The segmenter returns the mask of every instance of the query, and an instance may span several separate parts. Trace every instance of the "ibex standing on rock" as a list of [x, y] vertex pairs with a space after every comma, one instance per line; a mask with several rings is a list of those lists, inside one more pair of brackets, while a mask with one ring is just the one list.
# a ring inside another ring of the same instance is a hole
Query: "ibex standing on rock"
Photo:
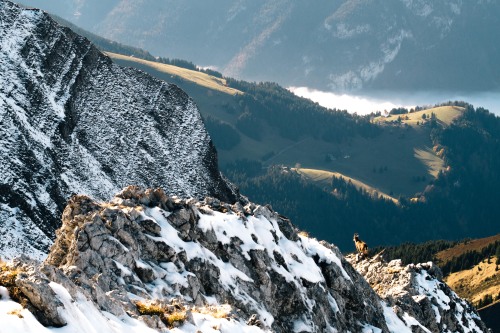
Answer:
[[359, 239], [359, 235], [356, 233], [355, 232], [353, 239], [357, 251], [359, 255], [363, 256], [368, 256], [368, 248], [367, 244], [363, 241]]

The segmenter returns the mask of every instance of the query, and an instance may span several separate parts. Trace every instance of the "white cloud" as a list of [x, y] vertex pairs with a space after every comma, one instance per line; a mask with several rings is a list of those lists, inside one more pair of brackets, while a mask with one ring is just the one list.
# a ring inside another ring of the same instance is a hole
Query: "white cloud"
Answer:
[[346, 110], [351, 113], [366, 114], [377, 111], [392, 110], [390, 109], [403, 106], [409, 108], [413, 107], [404, 104], [381, 100], [376, 98], [343, 94], [338, 94], [310, 89], [306, 87], [290, 87], [289, 90], [298, 96], [310, 99], [314, 102], [316, 102], [322, 106], [329, 108], [334, 108], [342, 110]]
[[464, 101], [472, 104], [476, 107], [483, 107], [500, 117], [500, 92], [485, 92], [469, 94], [463, 94], [448, 92], [413, 92], [409, 93], [391, 92], [386, 92], [375, 94], [368, 96], [340, 94], [312, 89], [305, 87], [289, 87], [288, 89], [298, 96], [307, 98], [325, 107], [346, 110], [350, 113], [357, 113], [363, 115], [378, 111], [390, 110], [399, 107], [411, 108], [417, 106], [433, 105], [449, 101]]

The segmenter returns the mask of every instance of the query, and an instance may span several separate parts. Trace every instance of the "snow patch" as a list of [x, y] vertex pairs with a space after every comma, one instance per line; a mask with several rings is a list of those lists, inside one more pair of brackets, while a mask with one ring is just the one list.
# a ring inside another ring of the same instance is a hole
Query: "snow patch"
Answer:
[[386, 305], [385, 302], [381, 301], [380, 305], [381, 304], [386, 322], [387, 325], [390, 331], [396, 333], [411, 333], [412, 331], [397, 315], [393, 310], [393, 309]]

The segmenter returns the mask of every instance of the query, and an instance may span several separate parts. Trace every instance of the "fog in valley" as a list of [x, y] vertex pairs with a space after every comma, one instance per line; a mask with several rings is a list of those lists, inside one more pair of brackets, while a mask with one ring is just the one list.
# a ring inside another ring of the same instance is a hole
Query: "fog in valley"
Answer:
[[434, 105], [449, 101], [464, 101], [469, 103], [476, 107], [482, 107], [499, 116], [500, 116], [500, 92], [457, 93], [453, 92], [418, 92], [414, 93], [406, 92], [389, 92], [387, 91], [362, 95], [339, 94], [331, 92], [321, 91], [304, 87], [288, 87], [290, 91], [299, 96], [310, 99], [327, 108], [335, 108], [341, 110], [346, 110], [351, 113], [357, 113], [363, 115], [378, 111], [384, 112], [384, 110], [390, 111], [393, 108], [404, 107], [409, 109], [416, 106]]

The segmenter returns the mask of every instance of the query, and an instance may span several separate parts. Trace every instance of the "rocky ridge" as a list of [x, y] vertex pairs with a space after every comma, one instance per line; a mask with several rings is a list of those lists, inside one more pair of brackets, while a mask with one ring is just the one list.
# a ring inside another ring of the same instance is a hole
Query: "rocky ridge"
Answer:
[[347, 259], [353, 266], [366, 280], [377, 294], [397, 313], [400, 318], [412, 318], [405, 322], [410, 323], [414, 332], [486, 332], [487, 328], [481, 320], [477, 312], [470, 303], [460, 297], [447, 285], [442, 280], [443, 276], [440, 269], [431, 262], [406, 265], [402, 265], [401, 260], [393, 260], [389, 262], [385, 262], [382, 255], [377, 255], [372, 258], [360, 260], [355, 255], [348, 255]]
[[[299, 234], [290, 221], [265, 206], [230, 204], [208, 197], [203, 201], [181, 199], [167, 196], [162, 189], [148, 190], [132, 186], [124, 189], [110, 202], [97, 202], [84, 195], [73, 196], [64, 211], [62, 225], [49, 255], [42, 265], [15, 259], [8, 267], [19, 272], [8, 290], [12, 295], [12, 287], [29, 284], [34, 286], [15, 300], [20, 303], [25, 296], [28, 307], [44, 325], [76, 327], [71, 314], [90, 306], [99, 323], [104, 315], [110, 322], [121, 321], [162, 332], [211, 332], [215, 331], [226, 332], [430, 332], [445, 332], [444, 323], [451, 331], [464, 332], [488, 332], [476, 313], [443, 288], [434, 293], [440, 297], [437, 302], [420, 295], [429, 283], [442, 284], [427, 279], [426, 271], [414, 273], [410, 291], [407, 279], [394, 277], [390, 283], [390, 274], [383, 275], [383, 281], [396, 290], [409, 290], [404, 301], [417, 303], [411, 307], [395, 302], [396, 295], [379, 297], [360, 274], [347, 262], [336, 247]], [[2, 301], [11, 301], [7, 295], [0, 300], [0, 319], [13, 325], [20, 325], [27, 320], [2, 313]], [[415, 310], [421, 303], [430, 307], [425, 311], [437, 314], [426, 321], [422, 320], [421, 313]], [[461, 330], [461, 317], [469, 319], [469, 330]], [[447, 293], [455, 305], [450, 312], [452, 301], [444, 302], [441, 293]], [[183, 312], [181, 319], [173, 320], [172, 315]], [[102, 330], [114, 332], [109, 322]], [[390, 268], [403, 269], [393, 263]], [[224, 312], [222, 319], [214, 314]], [[56, 296], [41, 299], [41, 295]], [[208, 322], [211, 328], [204, 328]]]
[[72, 193], [86, 194], [101, 200], [108, 200], [123, 187], [131, 184], [164, 188], [168, 193], [186, 197], [214, 196], [232, 203], [238, 197], [218, 172], [216, 151], [205, 128], [195, 103], [178, 87], [156, 79], [140, 71], [118, 66], [100, 52], [86, 39], [59, 25], [41, 10], [22, 8], [8, 1], [1, 0], [0, 5], [0, 249], [3, 257], [11, 258], [20, 252], [35, 258], [42, 258], [46, 255], [66, 201]]

